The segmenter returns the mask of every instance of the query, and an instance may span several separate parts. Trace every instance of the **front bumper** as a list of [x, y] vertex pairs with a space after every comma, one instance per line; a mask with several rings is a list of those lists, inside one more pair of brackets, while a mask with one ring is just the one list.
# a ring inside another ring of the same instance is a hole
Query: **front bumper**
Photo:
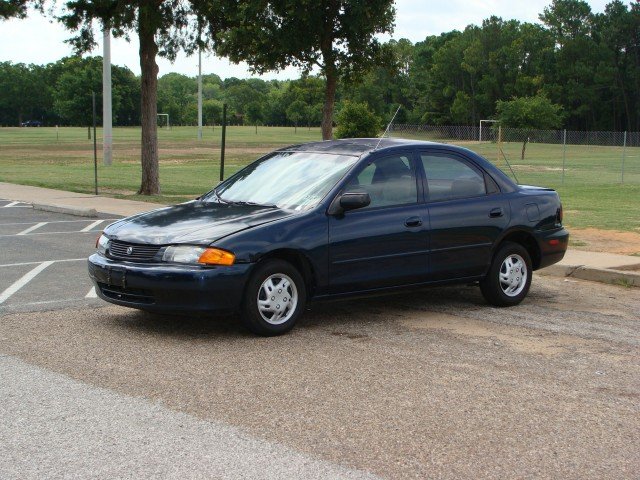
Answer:
[[540, 264], [536, 269], [540, 269], [551, 265], [561, 261], [565, 254], [568, 247], [569, 232], [563, 228], [559, 228], [553, 230], [537, 233], [536, 238], [541, 253]]
[[240, 306], [245, 285], [250, 273], [252, 264], [237, 264], [232, 266], [206, 267], [194, 265], [182, 265], [153, 263], [149, 264], [114, 261], [96, 253], [90, 256], [88, 260], [89, 275], [95, 284], [98, 296], [104, 300], [119, 305], [162, 313], [184, 313], [234, 311]]

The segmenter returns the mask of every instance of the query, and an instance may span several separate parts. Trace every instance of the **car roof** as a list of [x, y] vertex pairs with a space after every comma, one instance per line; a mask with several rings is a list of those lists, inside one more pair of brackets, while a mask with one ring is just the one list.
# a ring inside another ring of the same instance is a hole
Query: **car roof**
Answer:
[[325, 153], [343, 155], [360, 156], [375, 151], [393, 150], [397, 148], [416, 147], [444, 147], [450, 151], [457, 151], [473, 158], [473, 160], [491, 174], [501, 187], [503, 191], [513, 191], [516, 187], [515, 183], [501, 170], [480, 155], [466, 148], [450, 144], [397, 138], [352, 138], [346, 139], [313, 142], [288, 146], [277, 151]]
[[443, 145], [444, 144], [423, 141], [393, 138], [348, 138], [350, 139], [331, 140], [293, 145], [280, 149], [280, 151], [313, 152], [353, 155], [361, 155], [376, 150], [375, 151], [396, 147], [424, 146], [428, 145], [435, 146]]

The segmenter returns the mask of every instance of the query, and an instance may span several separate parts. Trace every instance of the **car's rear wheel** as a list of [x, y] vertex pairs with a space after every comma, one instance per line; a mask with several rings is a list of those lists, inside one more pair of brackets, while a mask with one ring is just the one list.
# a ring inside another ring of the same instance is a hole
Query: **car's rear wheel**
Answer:
[[484, 297], [490, 304], [501, 307], [517, 305], [525, 298], [529, 290], [532, 278], [532, 265], [529, 253], [522, 245], [511, 242], [505, 242], [495, 255], [488, 273], [480, 282], [481, 291]]
[[242, 322], [253, 333], [264, 336], [270, 336], [282, 334], [290, 330], [295, 324], [303, 310], [306, 302], [306, 288], [301, 274], [289, 263], [283, 260], [273, 259], [259, 264], [248, 282], [243, 301], [242, 312]]

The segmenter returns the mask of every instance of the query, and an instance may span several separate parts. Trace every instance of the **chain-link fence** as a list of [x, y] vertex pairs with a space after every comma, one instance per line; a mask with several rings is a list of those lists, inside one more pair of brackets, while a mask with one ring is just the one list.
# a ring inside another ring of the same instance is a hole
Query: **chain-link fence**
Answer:
[[609, 132], [553, 130], [533, 130], [505, 128], [495, 123], [484, 122], [481, 126], [442, 126], [397, 124], [392, 126], [389, 133], [391, 137], [413, 139], [455, 144], [468, 148], [480, 154], [497, 165], [509, 174], [517, 176], [518, 183], [544, 184], [549, 186], [611, 184], [621, 183], [640, 184], [640, 132]]

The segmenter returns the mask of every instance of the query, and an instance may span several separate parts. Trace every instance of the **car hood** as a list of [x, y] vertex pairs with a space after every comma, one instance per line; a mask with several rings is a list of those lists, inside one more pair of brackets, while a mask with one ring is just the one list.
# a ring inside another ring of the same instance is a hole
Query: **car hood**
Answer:
[[127, 242], [158, 245], [169, 244], [209, 244], [221, 238], [242, 230], [290, 216], [292, 212], [275, 208], [247, 205], [242, 205], [211, 203], [193, 201], [178, 205], [159, 209], [124, 219], [114, 223], [104, 231], [110, 238]]

